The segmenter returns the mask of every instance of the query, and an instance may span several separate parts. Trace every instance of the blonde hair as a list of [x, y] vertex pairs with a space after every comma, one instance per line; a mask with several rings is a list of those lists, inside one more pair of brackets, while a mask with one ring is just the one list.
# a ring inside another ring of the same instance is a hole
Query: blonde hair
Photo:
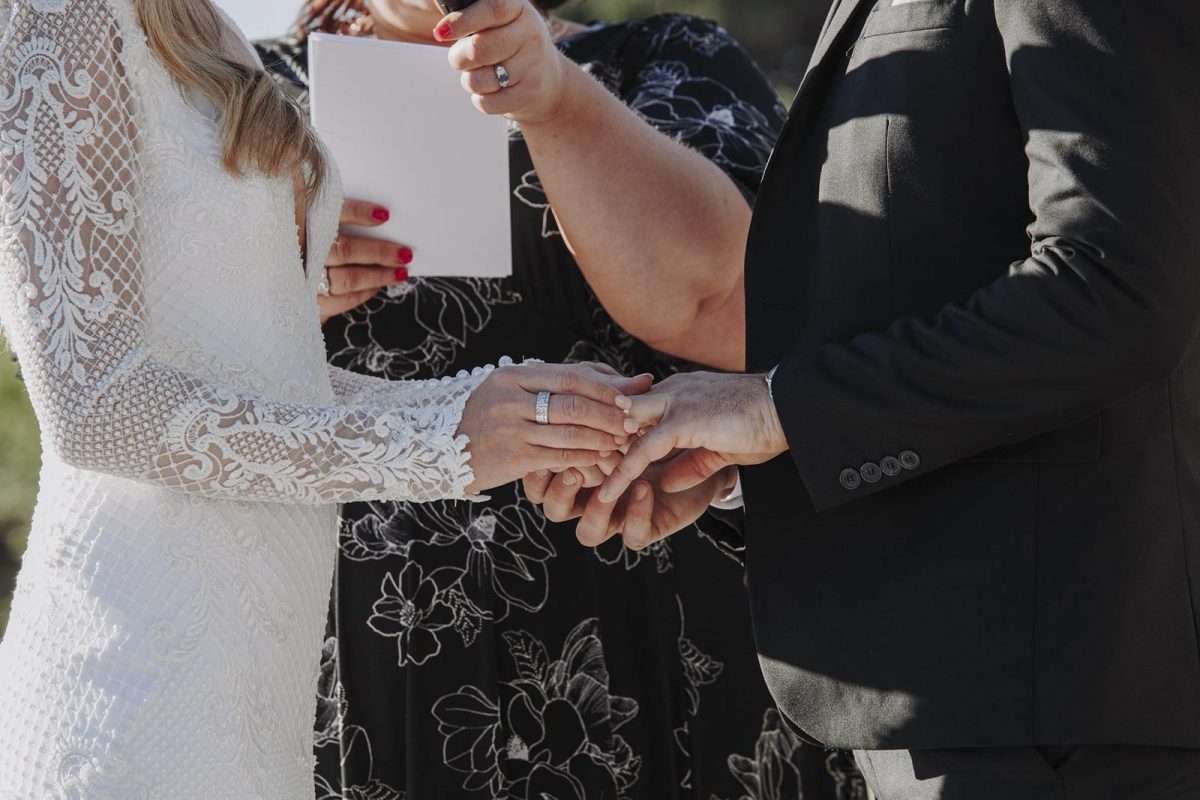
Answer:
[[311, 201], [319, 193], [326, 174], [325, 160], [316, 136], [300, 108], [288, 98], [264, 70], [235, 60], [225, 53], [225, 25], [209, 0], [135, 0], [135, 5], [150, 46], [172, 76], [184, 87], [197, 91], [216, 107], [223, 138], [223, 168], [237, 176], [253, 170], [272, 176], [304, 171], [306, 198]]

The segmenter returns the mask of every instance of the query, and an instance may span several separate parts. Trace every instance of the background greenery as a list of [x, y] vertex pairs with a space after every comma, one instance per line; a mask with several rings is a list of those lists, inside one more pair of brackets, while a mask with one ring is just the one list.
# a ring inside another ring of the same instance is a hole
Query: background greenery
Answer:
[[9, 597], [19, 561], [19, 555], [23, 552], [36, 489], [39, 452], [37, 428], [23, 387], [15, 378], [15, 368], [0, 338], [0, 633], [5, 628], [8, 616]]
[[[830, 0], [592, 0], [576, 1], [568, 5], [566, 15], [582, 20], [618, 20], [670, 11], [681, 11], [719, 20], [748, 48], [786, 97], [799, 83]], [[39, 463], [37, 429], [22, 385], [15, 378], [16, 369], [5, 351], [0, 352], [0, 636], [7, 622], [9, 597], [26, 539], [33, 505]]]

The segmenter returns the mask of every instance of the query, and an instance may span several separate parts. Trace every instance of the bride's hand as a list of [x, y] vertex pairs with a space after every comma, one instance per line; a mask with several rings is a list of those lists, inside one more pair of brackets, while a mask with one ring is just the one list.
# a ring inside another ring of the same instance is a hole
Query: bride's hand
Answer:
[[[593, 364], [535, 365], [499, 368], [476, 389], [467, 402], [458, 433], [467, 435], [475, 481], [467, 490], [474, 494], [512, 482], [529, 473], [545, 470], [562, 471], [569, 468], [595, 466], [628, 442], [629, 427], [637, 427], [625, 414], [631, 404], [627, 396], [641, 394], [649, 389], [653, 379], [647, 375], [628, 379], [613, 373], [609, 367]], [[548, 426], [536, 422], [537, 393], [551, 392]]]

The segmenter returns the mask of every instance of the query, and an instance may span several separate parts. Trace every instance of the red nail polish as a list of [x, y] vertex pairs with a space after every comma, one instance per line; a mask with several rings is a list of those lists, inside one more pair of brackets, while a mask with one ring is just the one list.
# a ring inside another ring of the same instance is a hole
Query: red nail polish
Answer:
[[447, 40], [452, 34], [452, 28], [450, 24], [446, 22], [444, 22], [435, 29], [435, 37], [440, 40]]
[[395, 280], [398, 282], [406, 281], [409, 277], [409, 273], [407, 269], [403, 267], [396, 269], [394, 275]]
[[401, 247], [397, 253], [397, 257], [401, 264], [406, 265], [410, 264], [413, 259], [413, 251], [407, 247]]
[[387, 222], [390, 218], [390, 213], [386, 208], [378, 207], [372, 211], [372, 217], [379, 222]]

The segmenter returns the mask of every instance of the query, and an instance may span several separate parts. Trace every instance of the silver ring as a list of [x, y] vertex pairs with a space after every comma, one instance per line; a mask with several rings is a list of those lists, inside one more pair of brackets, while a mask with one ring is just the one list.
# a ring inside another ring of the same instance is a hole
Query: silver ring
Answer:
[[330, 276], [328, 267], [324, 267], [321, 279], [320, 280], [317, 285], [317, 292], [319, 296], [327, 297], [331, 295], [331, 289]]
[[535, 410], [535, 421], [541, 425], [550, 425], [549, 412], [549, 407], [552, 394], [548, 391], [541, 391], [536, 395]]
[[504, 65], [499, 64], [494, 67], [495, 74], [501, 89], [507, 89], [511, 84], [511, 77]]

